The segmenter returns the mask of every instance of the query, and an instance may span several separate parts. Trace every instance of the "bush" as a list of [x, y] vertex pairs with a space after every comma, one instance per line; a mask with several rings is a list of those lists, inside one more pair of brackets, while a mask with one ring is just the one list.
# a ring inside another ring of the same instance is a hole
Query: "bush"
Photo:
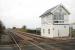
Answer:
[[28, 29], [27, 32], [30, 33], [40, 35], [40, 30], [34, 30]]
[[72, 37], [75, 37], [75, 29], [74, 29], [70, 32], [72, 33]]
[[16, 29], [16, 27], [11, 28], [14, 29]]

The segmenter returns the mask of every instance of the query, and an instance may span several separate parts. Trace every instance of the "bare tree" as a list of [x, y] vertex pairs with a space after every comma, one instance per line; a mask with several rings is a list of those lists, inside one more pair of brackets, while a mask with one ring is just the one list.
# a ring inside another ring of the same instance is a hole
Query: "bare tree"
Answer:
[[16, 27], [11, 28], [14, 29], [16, 29]]
[[22, 28], [22, 29], [26, 29], [26, 28], [25, 24]]
[[4, 33], [5, 27], [1, 21], [0, 22], [0, 40], [1, 38], [1, 37]]

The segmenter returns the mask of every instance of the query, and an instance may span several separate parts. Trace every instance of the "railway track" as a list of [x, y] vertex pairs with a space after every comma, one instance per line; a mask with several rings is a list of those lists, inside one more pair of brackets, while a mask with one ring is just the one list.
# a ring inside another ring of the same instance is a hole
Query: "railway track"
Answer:
[[[28, 43], [32, 45], [40, 50], [45, 50], [45, 49], [37, 45], [33, 42], [32, 42], [28, 39], [23, 39], [25, 38], [29, 38], [27, 37], [23, 37], [22, 35], [18, 35], [18, 37], [22, 38], [23, 41]], [[17, 46], [19, 50], [22, 50], [20, 46], [17, 41], [16, 41], [14, 37], [12, 37], [16, 35], [12, 32], [11, 32], [9, 33], [12, 38]], [[13, 35], [13, 36], [12, 36], [12, 35]]]
[[8, 33], [12, 39], [15, 43], [18, 48], [18, 50], [22, 50], [18, 43], [14, 37], [14, 34], [13, 34], [9, 32]]
[[39, 43], [41, 42], [52, 43], [50, 44], [54, 43], [52, 44], [57, 43], [61, 43], [69, 41], [69, 40], [56, 39], [44, 37], [41, 37], [41, 36], [29, 33], [22, 32], [18, 31], [16, 31], [16, 34], [18, 34], [28, 37], [30, 39], [32, 40], [30, 41], [38, 42]]
[[[30, 34], [26, 33], [22, 33], [21, 31], [21, 33], [19, 32], [11, 31], [14, 35], [16, 35], [24, 40], [25, 43], [26, 41], [31, 44], [40, 49], [41, 50], [47, 50], [52, 49], [50, 50], [55, 50], [55, 48], [55, 47], [48, 45], [49, 44], [44, 45], [40, 45], [38, 44], [43, 43], [46, 44], [44, 42], [48, 43], [47, 42], [53, 42], [51, 44], [57, 41], [53, 39], [44, 38], [40, 36], [35, 35], [37, 36]], [[56, 48], [56, 49], [60, 50], [59, 49], [59, 48]], [[14, 32], [15, 33], [13, 33], [13, 32]], [[49, 41], [49, 40], [50, 40], [51, 41]], [[43, 46], [45, 47], [42, 47]]]
[[[38, 50], [72, 50], [72, 48], [75, 49], [74, 47], [75, 45], [75, 40], [71, 39], [73, 40], [66, 40], [68, 41], [60, 40], [62, 41], [59, 40], [47, 38], [36, 35], [23, 32], [19, 32], [15, 31], [11, 30], [13, 31], [9, 31], [11, 32], [15, 35], [23, 39], [23, 41], [29, 43], [35, 47], [40, 49]], [[72, 47], [72, 45], [73, 45], [73, 46]]]

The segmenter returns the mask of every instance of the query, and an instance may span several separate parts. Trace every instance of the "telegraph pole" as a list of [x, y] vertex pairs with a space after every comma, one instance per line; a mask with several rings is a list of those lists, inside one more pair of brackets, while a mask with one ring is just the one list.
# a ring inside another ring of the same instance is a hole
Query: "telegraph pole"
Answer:
[[72, 29], [71, 24], [69, 24], [69, 32], [70, 36], [69, 34], [70, 38], [72, 38], [72, 36], [71, 32], [71, 30], [72, 32], [71, 27]]

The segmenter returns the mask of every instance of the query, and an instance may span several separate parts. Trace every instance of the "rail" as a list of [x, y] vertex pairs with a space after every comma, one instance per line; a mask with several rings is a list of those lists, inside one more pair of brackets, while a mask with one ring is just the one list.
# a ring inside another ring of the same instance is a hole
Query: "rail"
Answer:
[[[33, 39], [29, 38], [26, 36], [24, 36], [16, 33], [14, 31], [14, 33], [11, 31], [12, 34], [16, 35], [21, 38], [25, 40], [25, 43], [27, 41], [28, 42], [34, 46], [40, 49], [41, 50], [45, 50], [45, 49], [39, 46], [33, 42], [30, 41]], [[12, 37], [15, 42], [19, 48], [21, 50], [20, 46], [18, 44], [14, 38]], [[26, 40], [26, 37], [28, 38]]]
[[22, 50], [18, 43], [17, 43], [15, 39], [11, 34], [11, 32], [9, 32], [9, 34], [17, 46], [19, 50]]

